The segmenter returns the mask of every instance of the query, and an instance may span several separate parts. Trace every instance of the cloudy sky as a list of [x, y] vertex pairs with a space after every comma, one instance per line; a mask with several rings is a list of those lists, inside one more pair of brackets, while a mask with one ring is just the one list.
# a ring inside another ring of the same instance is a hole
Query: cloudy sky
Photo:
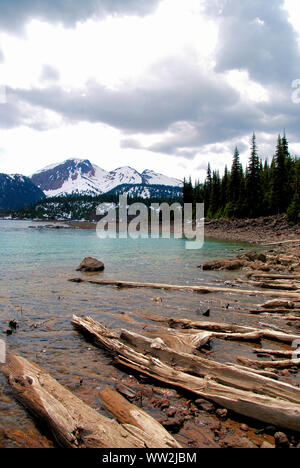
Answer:
[[286, 129], [292, 154], [300, 154], [300, 98], [300, 89], [292, 89], [292, 83], [300, 77], [300, 0], [14, 0], [0, 0], [0, 172], [30, 174], [44, 166], [72, 157], [89, 159], [107, 171], [127, 164], [141, 171], [148, 168], [179, 178], [186, 176], [204, 178], [208, 161], [216, 168], [223, 169], [226, 163], [230, 165], [235, 145], [239, 147], [243, 162], [247, 162], [251, 132], [256, 131], [260, 153], [263, 158], [272, 156], [278, 133]]

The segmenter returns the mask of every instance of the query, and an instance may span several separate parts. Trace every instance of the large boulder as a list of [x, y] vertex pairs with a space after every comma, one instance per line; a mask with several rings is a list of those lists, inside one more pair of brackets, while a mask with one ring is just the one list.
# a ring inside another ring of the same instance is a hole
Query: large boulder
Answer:
[[76, 271], [91, 272], [103, 271], [105, 267], [103, 263], [95, 258], [89, 257], [84, 258], [84, 259], [76, 270]]

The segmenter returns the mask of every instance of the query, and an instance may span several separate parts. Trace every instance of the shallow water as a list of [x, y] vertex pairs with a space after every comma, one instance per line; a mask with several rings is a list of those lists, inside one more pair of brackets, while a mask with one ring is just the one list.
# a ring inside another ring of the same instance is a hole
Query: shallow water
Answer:
[[[0, 221], [0, 326], [1, 338], [6, 340], [8, 349], [41, 365], [63, 384], [92, 406], [102, 411], [97, 390], [128, 375], [111, 365], [111, 357], [104, 352], [94, 348], [73, 330], [70, 321], [72, 314], [89, 315], [111, 328], [118, 330], [122, 328], [140, 329], [147, 321], [145, 315], [173, 316], [192, 319], [200, 318], [202, 310], [211, 309], [211, 321], [227, 321], [255, 325], [256, 319], [244, 313], [245, 308], [258, 303], [258, 298], [235, 295], [225, 297], [221, 294], [202, 296], [191, 292], [173, 291], [157, 291], [142, 289], [120, 289], [95, 285], [70, 283], [67, 279], [81, 275], [74, 270], [85, 256], [93, 256], [104, 262], [106, 267], [105, 272], [98, 274], [102, 278], [133, 281], [144, 281], [177, 284], [207, 284], [224, 286], [224, 280], [234, 278], [233, 273], [204, 273], [196, 266], [214, 258], [235, 255], [237, 250], [248, 246], [236, 243], [208, 240], [201, 251], [185, 250], [185, 241], [180, 239], [100, 240], [92, 230], [70, 230], [28, 229], [32, 222], [18, 221]], [[4, 376], [0, 373], [0, 429], [19, 430], [31, 435], [38, 446], [52, 446], [48, 439], [40, 440], [33, 419], [14, 400]], [[226, 343], [216, 340], [214, 347], [214, 357], [223, 362], [235, 360], [237, 354], [253, 357], [250, 346], [244, 344]], [[20, 328], [11, 336], [5, 337], [10, 319], [17, 319]], [[162, 297], [162, 305], [152, 300], [157, 296]], [[26, 441], [21, 438], [20, 446], [26, 446]], [[230, 302], [229, 310], [224, 307]], [[85, 385], [79, 385], [82, 378]]]

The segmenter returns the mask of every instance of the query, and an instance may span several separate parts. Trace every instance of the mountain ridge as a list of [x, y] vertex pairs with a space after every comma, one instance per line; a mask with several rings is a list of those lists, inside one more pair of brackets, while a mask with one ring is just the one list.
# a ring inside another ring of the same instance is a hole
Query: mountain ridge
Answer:
[[147, 186], [152, 185], [157, 185], [178, 187], [182, 187], [182, 181], [157, 173], [151, 169], [146, 169], [141, 173], [129, 166], [125, 166], [117, 168], [109, 172], [92, 163], [87, 159], [75, 159], [69, 158], [62, 162], [48, 166], [32, 174], [31, 178], [32, 182], [44, 192], [47, 197], [76, 193], [81, 194], [93, 194], [97, 195], [110, 192], [117, 187], [121, 185], [143, 185]]

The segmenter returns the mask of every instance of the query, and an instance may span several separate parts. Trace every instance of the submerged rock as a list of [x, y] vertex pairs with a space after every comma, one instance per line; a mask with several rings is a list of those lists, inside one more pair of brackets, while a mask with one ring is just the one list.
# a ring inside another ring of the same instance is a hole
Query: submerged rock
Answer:
[[203, 269], [204, 271], [223, 270], [236, 270], [241, 269], [244, 265], [243, 261], [232, 259], [218, 259], [220, 260], [216, 260], [209, 262], [208, 262], [203, 265]]
[[103, 271], [105, 267], [103, 263], [100, 261], [94, 258], [90, 257], [86, 257], [81, 263], [77, 269], [75, 270], [77, 271], [90, 272]]

